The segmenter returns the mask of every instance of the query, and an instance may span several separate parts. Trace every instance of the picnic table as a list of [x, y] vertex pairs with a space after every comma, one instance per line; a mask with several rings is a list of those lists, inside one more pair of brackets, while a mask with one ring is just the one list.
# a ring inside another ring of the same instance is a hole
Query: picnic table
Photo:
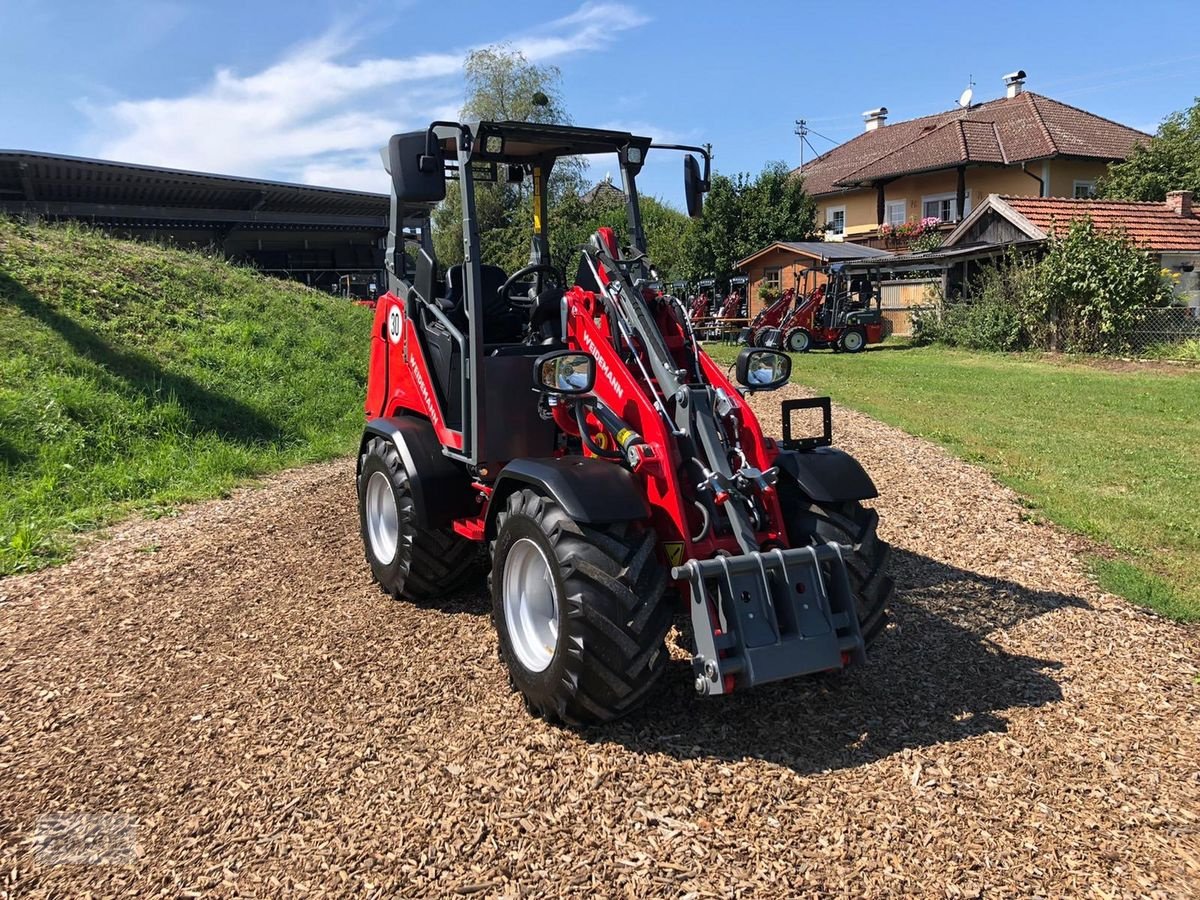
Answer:
[[706, 317], [694, 320], [692, 324], [695, 334], [705, 340], [717, 340], [728, 344], [735, 343], [740, 330], [749, 324], [750, 319], [743, 317]]

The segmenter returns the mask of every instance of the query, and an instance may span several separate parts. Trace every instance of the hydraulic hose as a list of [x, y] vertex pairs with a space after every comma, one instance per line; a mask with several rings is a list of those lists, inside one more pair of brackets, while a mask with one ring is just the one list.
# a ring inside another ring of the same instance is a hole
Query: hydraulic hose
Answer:
[[624, 460], [624, 454], [619, 450], [608, 450], [595, 443], [588, 432], [584, 407], [582, 401], [573, 403], [575, 418], [583, 444], [591, 453], [599, 457], [615, 461]]

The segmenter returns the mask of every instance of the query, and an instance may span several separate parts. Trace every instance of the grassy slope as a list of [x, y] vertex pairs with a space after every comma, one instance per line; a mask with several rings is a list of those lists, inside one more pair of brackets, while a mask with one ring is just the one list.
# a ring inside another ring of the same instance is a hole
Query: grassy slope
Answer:
[[350, 451], [360, 427], [370, 312], [290, 283], [264, 278], [211, 257], [112, 239], [78, 227], [24, 227], [0, 218], [0, 575], [59, 560], [69, 549], [69, 533], [108, 522], [135, 509], [155, 509], [221, 493], [245, 477]]
[[1055, 522], [1101, 541], [1119, 552], [1118, 560], [1097, 560], [1097, 571], [1105, 588], [1185, 621], [1200, 618], [1200, 372], [1188, 369], [1111, 371], [1080, 363], [1050, 361], [1036, 356], [969, 353], [938, 348], [884, 349], [853, 356], [823, 352], [793, 356], [795, 380], [909, 432], [937, 441], [962, 457], [987, 468]]

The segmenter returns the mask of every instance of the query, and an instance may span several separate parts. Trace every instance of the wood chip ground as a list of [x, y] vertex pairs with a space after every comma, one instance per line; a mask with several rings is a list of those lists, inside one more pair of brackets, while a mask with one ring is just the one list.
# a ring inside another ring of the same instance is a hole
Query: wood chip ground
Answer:
[[[497, 662], [495, 637], [481, 597], [427, 606], [390, 602], [373, 587], [361, 555], [349, 459], [297, 470], [165, 519], [123, 525], [61, 568], [0, 581], [0, 897], [328, 895], [391, 896], [844, 897], [1181, 897], [1200, 894], [1200, 630], [1171, 624], [1099, 592], [1083, 573], [1081, 541], [1030, 520], [1014, 496], [983, 473], [923, 441], [841, 408], [834, 415], [838, 443], [860, 457], [881, 488], [882, 531], [895, 545], [893, 620], [866, 667], [837, 678], [791, 682], [719, 700], [694, 698], [685, 662], [677, 658], [657, 700], [633, 719], [579, 733], [530, 719]], [[48, 815], [101, 812], [135, 817], [136, 859], [60, 865], [43, 832]], [[760, 404], [767, 429], [777, 430], [777, 394]]]

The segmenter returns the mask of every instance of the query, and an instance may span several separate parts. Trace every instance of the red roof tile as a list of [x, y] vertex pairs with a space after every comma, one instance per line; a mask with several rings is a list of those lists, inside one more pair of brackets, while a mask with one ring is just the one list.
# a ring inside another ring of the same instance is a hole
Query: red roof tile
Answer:
[[1200, 251], [1200, 216], [1181, 216], [1161, 203], [1011, 196], [999, 198], [1047, 235], [1057, 227], [1064, 227], [1073, 219], [1090, 216], [1097, 228], [1105, 230], [1122, 228], [1134, 242], [1154, 251]]
[[1028, 91], [1014, 97], [995, 100], [967, 109], [957, 109], [887, 125], [858, 136], [802, 166], [809, 193], [820, 195], [871, 183], [878, 179], [955, 167], [964, 164], [1008, 164], [1063, 155], [1111, 160], [1126, 158], [1135, 144], [1148, 138], [1146, 134], [1076, 108]]

